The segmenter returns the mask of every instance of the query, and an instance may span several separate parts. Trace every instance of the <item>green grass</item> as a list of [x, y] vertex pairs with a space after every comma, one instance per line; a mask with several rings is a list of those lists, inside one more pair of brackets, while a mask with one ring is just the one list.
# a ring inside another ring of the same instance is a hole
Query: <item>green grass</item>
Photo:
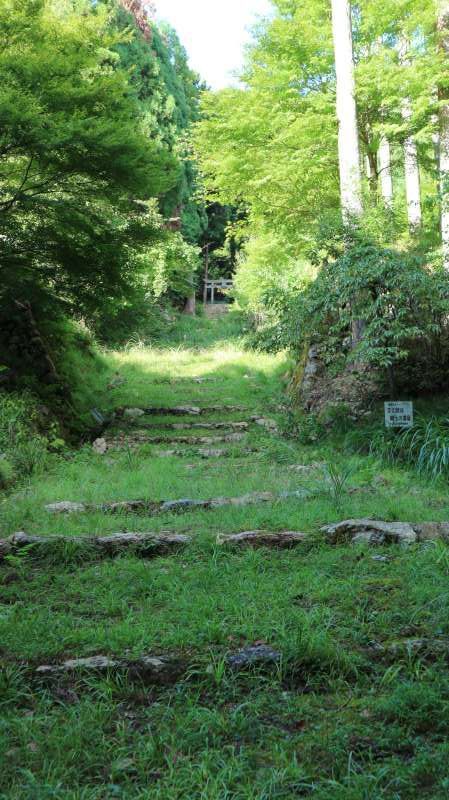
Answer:
[[[49, 460], [43, 473], [25, 477], [19, 488], [2, 496], [0, 522], [4, 536], [23, 529], [28, 533], [78, 535], [124, 530], [143, 531], [175, 530], [189, 533], [194, 543], [177, 555], [147, 561], [129, 555], [102, 561], [86, 550], [84, 561], [68, 549], [46, 560], [23, 554], [0, 565], [0, 799], [12, 800], [278, 800], [308, 797], [320, 800], [446, 800], [449, 788], [449, 671], [441, 657], [376, 656], [371, 645], [410, 637], [449, 638], [449, 549], [443, 545], [388, 549], [388, 562], [372, 560], [381, 550], [327, 546], [320, 535], [321, 525], [347, 517], [367, 516], [412, 521], [449, 520], [449, 500], [445, 484], [365, 455], [348, 453], [342, 436], [305, 445], [253, 426], [242, 443], [229, 445], [230, 458], [200, 460], [188, 446], [183, 457], [154, 458], [161, 446], [96, 455], [89, 446]], [[240, 321], [232, 315], [217, 321], [183, 321], [165, 348], [132, 347], [105, 355], [108, 366], [96, 377], [96, 406], [106, 411], [121, 405], [240, 404], [283, 423], [283, 376], [289, 366], [286, 359], [245, 350], [240, 337]], [[266, 490], [280, 492], [307, 487], [307, 499], [155, 517], [92, 513], [59, 518], [45, 513], [44, 504], [60, 500], [101, 501], [148, 497], [156, 499], [203, 498]], [[98, 653], [134, 657], [146, 652], [184, 654], [193, 667], [173, 688], [158, 688], [122, 677], [73, 677], [45, 683], [35, 680], [34, 666]], [[217, 533], [252, 529], [307, 531], [313, 535], [310, 544], [292, 551], [228, 551], [216, 545]], [[281, 668], [268, 673], [233, 673], [225, 667], [226, 653], [255, 642], [266, 642], [282, 652]], [[328, 466], [305, 475], [290, 467], [317, 462]], [[116, 371], [127, 381], [117, 388], [106, 389]], [[143, 420], [157, 433], [163, 418]], [[241, 411], [225, 418], [245, 419]], [[259, 452], [242, 455], [248, 445]]]

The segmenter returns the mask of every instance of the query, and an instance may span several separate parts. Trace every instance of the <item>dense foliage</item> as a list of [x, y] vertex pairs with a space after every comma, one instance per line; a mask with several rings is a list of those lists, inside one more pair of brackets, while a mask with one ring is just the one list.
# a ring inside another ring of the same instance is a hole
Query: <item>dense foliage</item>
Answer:
[[[273, 12], [257, 26], [242, 78], [243, 86], [205, 95], [203, 102], [204, 117], [195, 128], [197, 155], [208, 184], [222, 202], [245, 204], [247, 211], [246, 244], [236, 273], [236, 296], [241, 306], [250, 312], [259, 329], [257, 340], [270, 348], [290, 347], [300, 353], [310, 341], [320, 342], [326, 362], [336, 369], [355, 359], [386, 371], [412, 356], [420, 364], [410, 373], [421, 377], [414, 386], [441, 386], [445, 360], [438, 375], [438, 361], [446, 351], [447, 278], [439, 272], [441, 190], [443, 186], [438, 170], [438, 114], [445, 101], [449, 79], [448, 61], [438, 39], [436, 7], [433, 0], [388, 0], [384, 5], [365, 0], [352, 5], [353, 48], [358, 130], [364, 168], [363, 195], [364, 212], [355, 244], [342, 230], [336, 98], [336, 74], [330, 3], [324, 0], [272, 0]], [[403, 153], [412, 139], [417, 150], [423, 221], [420, 227], [411, 228], [408, 220]], [[394, 192], [391, 202], [385, 200], [379, 148], [387, 139]], [[351, 324], [364, 321], [364, 335], [355, 355], [351, 346]], [[425, 353], [434, 378], [421, 365]]]
[[132, 277], [136, 249], [155, 236], [156, 228], [152, 215], [132, 202], [132, 196], [148, 199], [171, 187], [177, 178], [174, 157], [145, 135], [126, 77], [112, 49], [118, 40], [104, 9], [82, 13], [70, 3], [54, 4], [45, 0], [12, 4], [5, 1], [0, 4], [0, 28], [5, 45], [0, 56], [2, 137], [1, 146], [0, 224], [2, 248], [1, 314], [8, 316], [15, 300], [32, 301], [37, 317], [44, 317], [57, 302], [66, 310], [91, 316], [99, 307], [99, 297], [104, 305], [125, 292]]
[[[38, 0], [13, 2], [0, 0], [0, 37], [3, 43], [0, 58], [0, 164], [0, 362], [15, 374], [35, 374], [38, 382], [52, 382], [57, 370], [36, 369], [37, 361], [63, 357], [64, 347], [58, 346], [65, 316], [84, 321], [107, 341], [129, 336], [137, 325], [153, 324], [156, 304], [171, 301], [181, 308], [192, 291], [200, 262], [197, 246], [208, 224], [203, 200], [196, 202], [197, 181], [186, 143], [187, 128], [198, 117], [199, 78], [188, 69], [186, 55], [173, 30], [159, 30], [149, 17], [144, 31], [140, 21], [115, 1], [92, 4], [86, 0]], [[43, 336], [37, 347], [31, 341]]]
[[[273, 0], [273, 13], [256, 31], [243, 76], [244, 87], [207, 94], [203, 102], [205, 117], [197, 129], [197, 151], [203, 170], [219, 196], [228, 202], [243, 200], [249, 208], [251, 221], [257, 231], [271, 229], [301, 252], [307, 248], [314, 233], [316, 220], [340, 206], [339, 191], [334, 59], [330, 17], [330, 4], [324, 0]], [[431, 0], [419, 4], [394, 0], [382, 5], [363, 0], [353, 14], [359, 126], [364, 156], [377, 153], [381, 136], [387, 133], [392, 148], [396, 187], [395, 208], [402, 224], [402, 235], [406, 235], [402, 149], [405, 138], [413, 132], [418, 143], [428, 203], [425, 208], [428, 233], [434, 223], [432, 196], [437, 199], [436, 172], [433, 137], [436, 131], [436, 112], [435, 85], [447, 81], [447, 68], [435, 43], [435, 8]], [[374, 157], [375, 175], [365, 186], [367, 211], [380, 200], [378, 164]], [[396, 44], [400, 37], [408, 38], [418, 27], [421, 36], [410, 40], [406, 65], [402, 62]], [[401, 114], [401, 100], [410, 96], [412, 116], [406, 123]], [[433, 229], [433, 242], [437, 241], [437, 231]]]
[[159, 28], [152, 24], [150, 42], [138, 32], [132, 14], [117, 6], [114, 1], [113, 6], [116, 12], [116, 24], [124, 31], [130, 28], [134, 33], [131, 39], [121, 43], [117, 49], [122, 67], [129, 71], [131, 88], [142, 114], [144, 130], [150, 139], [156, 142], [176, 157], [178, 166], [176, 180], [160, 197], [161, 210], [165, 218], [179, 216], [182, 233], [190, 243], [198, 241], [208, 222], [203, 202], [197, 200], [197, 178], [195, 168], [189, 156], [189, 149], [186, 134], [191, 124], [199, 118], [199, 99], [201, 88], [199, 76], [189, 68], [186, 53], [175, 31], [165, 25]]
[[[270, 311], [257, 337], [259, 342], [270, 349], [290, 348], [300, 354], [308, 342], [319, 346], [321, 359], [335, 372], [354, 362], [367, 364], [386, 373], [395, 384], [413, 383], [415, 389], [447, 388], [448, 336], [447, 321], [449, 313], [449, 279], [445, 270], [432, 268], [416, 257], [408, 256], [393, 249], [381, 248], [371, 242], [355, 237], [351, 244], [335, 241], [335, 258], [325, 258], [318, 270], [316, 279], [305, 284], [288, 286], [283, 290], [278, 284], [263, 297]], [[355, 350], [352, 341], [353, 324], [358, 320], [363, 320], [363, 336]], [[414, 366], [403, 367], [409, 360]]]

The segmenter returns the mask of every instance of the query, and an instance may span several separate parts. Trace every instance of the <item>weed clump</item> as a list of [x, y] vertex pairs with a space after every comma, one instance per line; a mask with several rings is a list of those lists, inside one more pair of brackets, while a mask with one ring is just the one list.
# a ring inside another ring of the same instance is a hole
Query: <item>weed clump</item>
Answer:
[[0, 488], [6, 488], [13, 483], [15, 478], [24, 477], [29, 477], [43, 468], [47, 460], [49, 440], [39, 432], [39, 415], [35, 400], [28, 394], [6, 394], [0, 396]]

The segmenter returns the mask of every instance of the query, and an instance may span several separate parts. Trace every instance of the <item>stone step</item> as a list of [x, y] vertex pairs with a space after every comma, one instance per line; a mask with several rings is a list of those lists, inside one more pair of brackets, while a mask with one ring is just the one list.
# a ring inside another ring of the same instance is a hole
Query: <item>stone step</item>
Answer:
[[208, 459], [223, 458], [238, 458], [260, 452], [259, 448], [246, 448], [242, 450], [237, 454], [231, 450], [216, 448], [201, 448], [196, 450], [193, 454], [185, 450], [176, 449], [170, 450], [160, 451], [153, 454], [155, 457], [162, 458], [176, 457], [189, 458], [193, 455], [198, 457], [204, 460]]
[[[104, 557], [111, 557], [127, 551], [136, 556], [147, 558], [176, 553], [186, 546], [192, 543], [191, 537], [171, 531], [140, 533], [122, 532], [102, 536], [82, 535], [51, 535], [47, 536], [31, 535], [22, 532], [16, 533], [6, 539], [0, 540], [0, 562], [7, 556], [28, 548], [31, 556], [44, 556], [51, 554], [73, 552], [86, 553], [86, 561], [91, 554]], [[241, 533], [224, 535], [220, 534], [217, 538], [217, 544], [224, 546], [243, 546], [275, 548], [279, 549], [292, 547], [304, 543], [308, 537], [306, 533], [294, 532], [245, 531]]]
[[248, 411], [247, 407], [239, 405], [215, 405], [204, 407], [189, 405], [184, 406], [166, 407], [129, 407], [116, 409], [115, 416], [131, 419], [135, 419], [144, 416], [197, 416], [218, 413], [238, 413]]
[[385, 658], [392, 661], [416, 658], [433, 661], [440, 659], [449, 660], [449, 639], [445, 638], [428, 638], [409, 638], [383, 643], [374, 642], [367, 648], [367, 652], [371, 655], [378, 658]]
[[227, 422], [211, 422], [185, 423], [187, 422], [179, 423], [157, 423], [154, 427], [163, 430], [189, 430], [193, 429], [214, 430], [248, 430], [250, 426], [250, 423], [243, 421], [229, 421]]
[[[145, 654], [137, 658], [121, 657], [98, 655], [86, 658], [69, 659], [59, 664], [45, 664], [36, 668], [35, 674], [42, 679], [49, 678], [55, 678], [80, 674], [125, 674], [130, 678], [158, 685], [168, 685], [178, 682], [194, 665], [191, 660], [184, 656], [168, 654], [164, 655]], [[254, 644], [225, 655], [225, 663], [228, 668], [234, 671], [242, 671], [250, 669], [260, 669], [276, 668], [281, 662], [282, 654], [267, 644]], [[208, 665], [204, 665], [204, 675], [207, 674]]]
[[146, 444], [153, 445], [166, 444], [164, 445], [181, 444], [188, 446], [202, 445], [209, 446], [225, 443], [238, 443], [243, 441], [245, 437], [245, 433], [232, 433], [224, 435], [212, 436], [150, 436], [146, 430], [137, 430], [128, 434], [122, 433], [112, 437], [102, 437], [94, 441], [92, 447], [98, 454], [105, 454], [108, 450], [134, 448]]
[[250, 531], [227, 535], [221, 533], [217, 538], [217, 543], [224, 546], [237, 547], [251, 547], [253, 548], [266, 547], [278, 549], [290, 549], [299, 545], [303, 544], [310, 539], [310, 535], [300, 532], [288, 531], [278, 532], [259, 531]]
[[212, 510], [229, 506], [238, 507], [243, 507], [260, 503], [271, 503], [282, 500], [295, 499], [303, 500], [310, 494], [306, 489], [289, 492], [285, 492], [277, 494], [272, 492], [255, 492], [236, 497], [221, 497], [204, 500], [188, 499], [161, 501], [142, 499], [94, 504], [66, 501], [62, 501], [46, 505], [44, 510], [53, 514], [93, 513], [98, 512], [112, 514], [128, 514], [143, 513], [148, 516], [153, 516], [165, 513], [185, 513], [198, 510]]
[[99, 555], [107, 557], [130, 550], [134, 554], [143, 557], [159, 556], [178, 551], [191, 542], [190, 537], [172, 532], [150, 533], [138, 533], [124, 532], [111, 534], [103, 536], [73, 535], [45, 536], [29, 535], [23, 532], [19, 532], [6, 539], [0, 541], [0, 561], [10, 554], [17, 552], [26, 548], [30, 548], [32, 554], [46, 555], [50, 552], [62, 552], [62, 548], [86, 551], [86, 558], [91, 551]]
[[[145, 557], [163, 555], [178, 551], [192, 542], [191, 537], [171, 531], [141, 533], [121, 532], [102, 536], [82, 535], [61, 535], [39, 536], [20, 532], [0, 541], [0, 560], [25, 548], [30, 548], [30, 554], [44, 555], [48, 553], [63, 552], [63, 547], [85, 550], [87, 558], [90, 550], [107, 558], [128, 550], [134, 555]], [[449, 523], [390, 523], [372, 520], [350, 520], [326, 526], [322, 529], [329, 544], [347, 543], [348, 539], [354, 543], [366, 543], [378, 546], [382, 544], [408, 544], [438, 540], [449, 541]], [[221, 533], [216, 537], [219, 546], [287, 549], [312, 541], [312, 537], [307, 533], [296, 531], [277, 531], [254, 530], [229, 534]], [[159, 510], [170, 510], [183, 511], [198, 508], [214, 508], [226, 505], [245, 505], [274, 499], [275, 495], [265, 493], [244, 496], [240, 498], [220, 498], [210, 501], [177, 501], [161, 504]], [[83, 513], [90, 510], [106, 510], [107, 506], [90, 506], [74, 503], [59, 503], [45, 508], [52, 513]], [[115, 504], [107, 510], [134, 510], [136, 502], [140, 511], [143, 503], [148, 507], [147, 501], [131, 501], [127, 503]], [[283, 496], [293, 496], [289, 493]]]
[[249, 420], [237, 421], [191, 422], [167, 423], [156, 423], [152, 427], [169, 430], [187, 430], [191, 429], [218, 430], [224, 429], [237, 430], [248, 430], [251, 424], [259, 426], [271, 431], [277, 431], [277, 424], [274, 420], [252, 416]]
[[322, 530], [330, 544], [346, 544], [350, 542], [354, 544], [365, 544], [377, 546], [387, 544], [395, 544], [408, 545], [420, 542], [435, 540], [449, 541], [449, 523], [445, 522], [418, 523], [398, 522], [388, 522], [366, 518], [362, 519], [346, 520], [330, 525], [323, 526]]

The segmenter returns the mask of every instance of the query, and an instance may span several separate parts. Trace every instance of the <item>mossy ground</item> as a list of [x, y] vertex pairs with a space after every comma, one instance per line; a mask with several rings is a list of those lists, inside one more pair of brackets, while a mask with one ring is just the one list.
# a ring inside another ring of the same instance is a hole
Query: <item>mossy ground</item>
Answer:
[[[187, 446], [184, 457], [158, 458], [159, 445], [95, 455], [89, 445], [66, 457], [55, 457], [44, 472], [31, 478], [0, 504], [3, 536], [22, 529], [29, 533], [78, 535], [122, 530], [145, 531], [174, 530], [191, 534], [194, 544], [178, 555], [146, 561], [129, 555], [113, 560], [76, 560], [70, 552], [39, 562], [28, 552], [0, 566], [0, 763], [0, 797], [10, 800], [145, 800], [272, 800], [309, 797], [319, 800], [446, 799], [449, 791], [449, 670], [445, 660], [400, 656], [386, 661], [374, 656], [371, 645], [409, 637], [449, 637], [449, 550], [444, 545], [381, 550], [326, 545], [319, 526], [343, 518], [363, 516], [414, 521], [449, 520], [449, 498], [444, 483], [430, 483], [403, 469], [388, 467], [369, 457], [346, 454], [332, 438], [309, 447], [254, 426], [241, 444], [228, 445], [228, 458], [202, 460]], [[283, 422], [283, 377], [287, 359], [244, 350], [233, 314], [221, 320], [184, 322], [166, 348], [137, 347], [108, 355], [109, 369], [99, 373], [95, 404], [105, 412], [117, 406], [243, 404], [249, 411], [206, 418], [242, 420], [256, 412]], [[193, 668], [175, 687], [160, 689], [123, 678], [85, 677], [43, 684], [33, 677], [33, 666], [96, 653], [135, 656], [145, 653], [187, 653]], [[45, 512], [44, 504], [61, 500], [96, 502], [147, 497], [156, 499], [203, 498], [268, 490], [279, 492], [307, 487], [308, 499], [151, 518], [93, 513], [58, 518]], [[215, 544], [217, 533], [256, 529], [305, 531], [313, 534], [309, 545], [290, 551], [227, 551]], [[225, 653], [256, 642], [266, 642], [282, 652], [282, 666], [270, 673], [233, 674], [225, 667]], [[352, 473], [341, 497], [320, 473], [302, 474], [291, 466], [330, 461], [342, 470], [350, 463]], [[111, 391], [105, 387], [117, 371], [127, 381]], [[171, 434], [157, 427], [162, 418], [145, 418], [155, 433]], [[378, 554], [390, 556], [386, 562], [372, 559]], [[249, 444], [259, 452], [242, 454]]]

